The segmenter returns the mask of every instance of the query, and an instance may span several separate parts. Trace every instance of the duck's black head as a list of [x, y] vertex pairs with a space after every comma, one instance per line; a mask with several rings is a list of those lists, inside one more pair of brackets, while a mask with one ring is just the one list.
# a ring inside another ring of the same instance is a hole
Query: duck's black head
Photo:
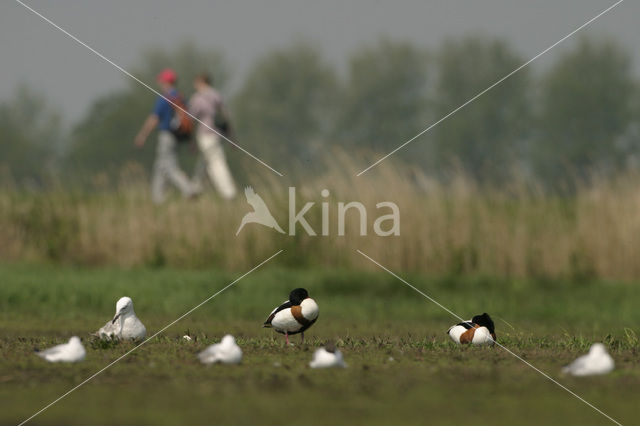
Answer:
[[300, 305], [303, 300], [309, 297], [307, 290], [303, 288], [297, 288], [293, 290], [292, 290], [289, 297], [289, 301], [295, 306], [296, 305]]
[[493, 334], [495, 333], [494, 323], [491, 318], [487, 313], [483, 313], [482, 315], [477, 315], [472, 318], [472, 322], [480, 326], [484, 326], [485, 327]]

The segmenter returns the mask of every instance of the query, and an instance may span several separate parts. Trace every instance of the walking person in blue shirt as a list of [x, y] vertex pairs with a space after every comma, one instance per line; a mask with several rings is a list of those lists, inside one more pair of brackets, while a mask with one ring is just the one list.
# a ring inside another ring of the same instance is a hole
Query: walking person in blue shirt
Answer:
[[[164, 201], [166, 181], [169, 181], [176, 186], [185, 197], [193, 197], [196, 193], [191, 182], [179, 166], [176, 151], [178, 142], [172, 128], [172, 121], [175, 115], [174, 106], [163, 97], [158, 97], [153, 111], [145, 121], [135, 139], [135, 145], [139, 147], [143, 146], [150, 133], [157, 127], [159, 131], [158, 136], [158, 141], [151, 185], [152, 199], [154, 203], [159, 204]], [[157, 81], [164, 96], [172, 101], [179, 98], [175, 85], [177, 81], [177, 74], [172, 69], [164, 69], [157, 77]]]

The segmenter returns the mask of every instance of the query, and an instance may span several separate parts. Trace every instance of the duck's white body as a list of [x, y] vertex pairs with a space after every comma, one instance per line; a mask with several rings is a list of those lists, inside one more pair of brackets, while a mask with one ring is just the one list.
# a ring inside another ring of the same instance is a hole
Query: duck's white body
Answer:
[[316, 302], [310, 298], [307, 290], [303, 288], [296, 288], [290, 292], [289, 299], [271, 311], [271, 313], [263, 324], [263, 327], [272, 328], [277, 332], [285, 335], [286, 344], [289, 345], [289, 335], [301, 333], [301, 342], [304, 343], [304, 332], [316, 322], [319, 314], [319, 308]]
[[[294, 306], [281, 310], [276, 313], [271, 321], [271, 325], [277, 332], [291, 334], [298, 333], [305, 330], [318, 318], [319, 312], [319, 308], [315, 301], [310, 298], [305, 298], [299, 306]], [[272, 313], [276, 311], [277, 307]]]
[[467, 326], [459, 324], [450, 327], [447, 333], [453, 341], [459, 344], [468, 343], [475, 345], [494, 345], [495, 341], [488, 328], [474, 324], [470, 320], [465, 322]]
[[454, 342], [459, 343], [460, 343], [460, 339], [462, 334], [467, 331], [467, 330], [468, 329], [461, 325], [454, 325], [448, 329], [447, 333]]
[[600, 343], [596, 343], [591, 346], [589, 353], [578, 358], [570, 364], [561, 369], [563, 373], [575, 376], [584, 376], [605, 374], [611, 372], [614, 368], [615, 364], [613, 358], [608, 353], [604, 345]]
[[236, 364], [241, 362], [242, 358], [242, 349], [236, 344], [234, 336], [227, 335], [223, 337], [220, 343], [214, 344], [210, 346], [198, 354], [198, 357], [202, 363], [207, 364], [213, 363]]
[[146, 337], [146, 328], [136, 315], [133, 306], [132, 300], [128, 297], [123, 297], [116, 303], [116, 313], [113, 320], [108, 321], [104, 326], [99, 329], [96, 335], [103, 339], [142, 339]]
[[45, 350], [37, 352], [37, 355], [49, 362], [76, 362], [84, 360], [86, 355], [86, 352], [80, 340], [77, 336], [73, 336], [67, 344], [61, 344]]
[[334, 349], [330, 351], [323, 347], [316, 350], [314, 354], [313, 358], [309, 365], [312, 368], [324, 368], [339, 367], [343, 368], [346, 367], [343, 357], [342, 353], [338, 349]]

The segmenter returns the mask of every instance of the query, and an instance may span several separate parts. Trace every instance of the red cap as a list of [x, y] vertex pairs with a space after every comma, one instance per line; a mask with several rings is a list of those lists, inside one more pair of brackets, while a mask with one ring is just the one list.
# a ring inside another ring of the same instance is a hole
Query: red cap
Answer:
[[175, 84], [177, 79], [177, 75], [174, 70], [168, 68], [163, 70], [157, 75], [157, 81], [167, 83], [171, 84]]

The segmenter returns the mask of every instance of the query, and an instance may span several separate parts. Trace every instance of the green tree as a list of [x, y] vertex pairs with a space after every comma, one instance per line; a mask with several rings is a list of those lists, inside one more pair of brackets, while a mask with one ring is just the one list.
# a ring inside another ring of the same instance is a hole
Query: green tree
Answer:
[[336, 79], [333, 70], [326, 64], [318, 51], [314, 46], [304, 43], [296, 43], [289, 47], [271, 52], [262, 57], [252, 68], [242, 88], [234, 100], [233, 109], [239, 143], [246, 148], [277, 168], [290, 170], [297, 165], [306, 166], [315, 159], [330, 128], [332, 121], [332, 113], [336, 98]]
[[[523, 69], [474, 101], [436, 127], [431, 166], [437, 170], [445, 170], [453, 164], [457, 164], [473, 177], [486, 182], [499, 182], [512, 173], [523, 143], [526, 139], [531, 117], [530, 102], [528, 98], [529, 78], [527, 71]], [[468, 37], [463, 39], [446, 41], [440, 50], [437, 61], [438, 79], [435, 89], [434, 109], [438, 120], [525, 62], [505, 42], [478, 37]]]
[[[154, 154], [155, 144], [152, 138], [141, 151], [133, 146], [133, 139], [143, 121], [152, 110], [154, 101], [157, 96], [131, 79], [126, 88], [117, 92], [103, 96], [95, 101], [87, 113], [75, 127], [72, 133], [70, 149], [67, 158], [67, 165], [80, 172], [110, 171], [116, 170], [127, 161], [137, 161], [150, 164]], [[208, 71], [212, 73], [216, 87], [223, 87], [227, 79], [227, 67], [222, 54], [216, 51], [200, 48], [191, 42], [186, 42], [173, 49], [169, 50], [157, 47], [146, 50], [141, 56], [140, 63], [134, 66], [132, 73], [141, 80], [158, 90], [154, 78], [161, 69], [169, 67], [175, 69], [179, 77], [178, 88], [182, 95], [186, 97], [193, 92], [190, 84], [198, 73]]]
[[634, 108], [633, 104], [637, 91], [632, 75], [630, 55], [612, 41], [597, 41], [583, 38], [574, 49], [565, 54], [544, 76], [542, 83], [538, 129], [539, 133], [531, 147], [532, 161], [537, 174], [551, 186], [570, 186], [574, 179], [585, 179], [593, 172], [612, 172], [624, 165], [630, 148], [624, 140], [632, 122]]
[[43, 178], [55, 171], [61, 147], [63, 133], [60, 116], [49, 106], [43, 96], [34, 92], [25, 86], [20, 86], [10, 99], [0, 104], [0, 164], [18, 183], [33, 182], [44, 183]]
[[406, 42], [396, 42], [383, 39], [377, 45], [359, 50], [351, 57], [347, 83], [342, 92], [340, 114], [337, 125], [336, 139], [345, 145], [355, 145], [373, 150], [386, 152], [396, 147], [420, 131], [426, 124], [426, 91], [427, 81], [426, 56], [425, 52]]

